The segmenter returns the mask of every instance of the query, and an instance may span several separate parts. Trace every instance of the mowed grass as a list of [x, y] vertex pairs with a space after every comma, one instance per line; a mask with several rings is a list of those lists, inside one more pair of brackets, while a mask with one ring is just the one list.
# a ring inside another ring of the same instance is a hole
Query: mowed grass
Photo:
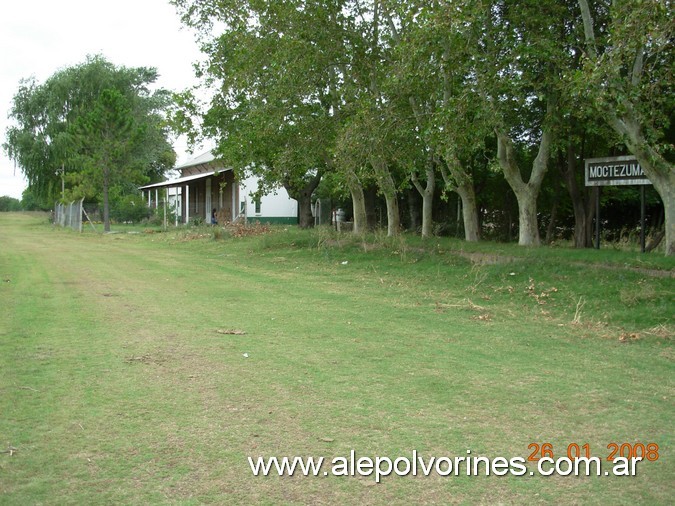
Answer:
[[[386, 239], [375, 235], [361, 240], [323, 230], [307, 232], [278, 228], [262, 236], [213, 238], [213, 229], [147, 234], [79, 234], [50, 227], [42, 217], [1, 213], [0, 218], [0, 472], [0, 504], [252, 504], [565, 503], [670, 504], [673, 500], [673, 401], [674, 261], [624, 252], [581, 252], [548, 248], [529, 250], [507, 245], [471, 245], [451, 240]], [[555, 457], [566, 456], [568, 444], [589, 444], [593, 456], [607, 458], [609, 443], [659, 444], [659, 460], [639, 463], [636, 477], [488, 476], [389, 476], [374, 485], [374, 477], [254, 477], [246, 457], [292, 456], [339, 457], [411, 457], [414, 449], [425, 458], [446, 456], [529, 457], [531, 443], [551, 443]], [[231, 329], [244, 331], [243, 336], [219, 333]]]

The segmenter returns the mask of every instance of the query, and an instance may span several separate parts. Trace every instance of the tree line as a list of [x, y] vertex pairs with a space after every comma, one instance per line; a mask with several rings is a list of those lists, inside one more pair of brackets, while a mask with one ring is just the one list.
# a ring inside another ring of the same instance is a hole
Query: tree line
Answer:
[[[461, 199], [462, 226], [467, 241], [479, 240], [487, 217], [508, 190], [517, 203], [518, 241], [522, 246], [541, 244], [538, 200], [543, 191], [559, 199], [558, 185], [565, 189], [574, 219], [574, 244], [588, 247], [594, 210], [592, 192], [583, 187], [583, 158], [631, 153], [636, 156], [663, 202], [667, 255], [675, 252], [675, 185], [671, 120], [673, 116], [673, 25], [671, 1], [583, 0], [217, 0], [173, 0], [185, 24], [197, 32], [205, 57], [197, 72], [210, 97], [200, 101], [193, 89], [178, 95], [174, 123], [194, 138], [205, 137], [216, 140], [218, 156], [238, 170], [256, 173], [268, 187], [281, 185], [299, 202], [301, 226], [311, 226], [311, 199], [317, 188], [348, 192], [353, 206], [354, 232], [360, 233], [368, 227], [365, 191], [374, 186], [385, 203], [388, 235], [399, 234], [402, 196], [419, 194], [422, 236], [432, 235], [434, 200], [453, 192]], [[480, 182], [498, 180], [505, 184], [486, 206]]]

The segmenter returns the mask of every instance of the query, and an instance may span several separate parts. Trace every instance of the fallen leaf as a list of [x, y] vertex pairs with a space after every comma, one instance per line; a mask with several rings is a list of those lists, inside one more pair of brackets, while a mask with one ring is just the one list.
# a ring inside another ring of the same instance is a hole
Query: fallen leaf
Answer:
[[215, 331], [220, 334], [233, 335], [245, 335], [246, 333], [245, 331], [236, 329], [219, 329]]

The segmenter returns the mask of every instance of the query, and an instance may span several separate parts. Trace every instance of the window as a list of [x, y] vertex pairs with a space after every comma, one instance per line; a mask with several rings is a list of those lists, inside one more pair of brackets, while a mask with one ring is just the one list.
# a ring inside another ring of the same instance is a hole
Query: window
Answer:
[[261, 214], [261, 201], [259, 197], [258, 197], [254, 199], [255, 207], [255, 213], [256, 215]]

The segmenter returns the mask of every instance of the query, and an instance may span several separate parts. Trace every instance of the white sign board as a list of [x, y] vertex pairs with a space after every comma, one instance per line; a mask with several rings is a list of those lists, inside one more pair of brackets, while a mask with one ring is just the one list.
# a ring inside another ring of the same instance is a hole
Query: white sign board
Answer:
[[650, 185], [651, 183], [644, 173], [642, 168], [637, 160], [634, 156], [621, 156], [617, 157], [585, 159], [585, 186], [606, 186], [629, 185]]

